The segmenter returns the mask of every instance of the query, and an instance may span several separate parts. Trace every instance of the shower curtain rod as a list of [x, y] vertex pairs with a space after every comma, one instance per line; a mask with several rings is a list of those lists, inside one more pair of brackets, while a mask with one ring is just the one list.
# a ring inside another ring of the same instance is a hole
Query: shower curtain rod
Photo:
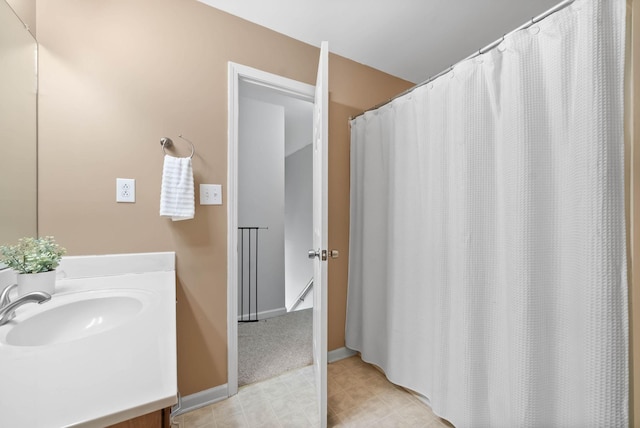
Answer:
[[416, 89], [423, 86], [448, 73], [454, 69], [459, 64], [465, 61], [472, 59], [489, 51], [496, 47], [505, 40], [506, 37], [512, 34], [527, 28], [537, 23], [556, 12], [562, 10], [571, 4], [576, 0], [565, 0], [539, 15], [535, 17], [508, 33], [505, 34], [500, 38], [463, 59], [439, 73], [425, 80], [385, 101], [370, 108], [354, 116], [350, 117], [350, 121], [364, 114], [369, 111], [375, 110], [388, 104], [398, 98], [410, 93]]

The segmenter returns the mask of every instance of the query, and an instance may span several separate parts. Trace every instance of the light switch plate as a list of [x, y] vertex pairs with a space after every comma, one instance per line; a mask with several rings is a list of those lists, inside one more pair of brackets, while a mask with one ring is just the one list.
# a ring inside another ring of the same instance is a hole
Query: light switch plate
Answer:
[[135, 203], [135, 179], [116, 178], [116, 202], [131, 203]]
[[222, 205], [222, 186], [219, 184], [200, 184], [200, 205]]

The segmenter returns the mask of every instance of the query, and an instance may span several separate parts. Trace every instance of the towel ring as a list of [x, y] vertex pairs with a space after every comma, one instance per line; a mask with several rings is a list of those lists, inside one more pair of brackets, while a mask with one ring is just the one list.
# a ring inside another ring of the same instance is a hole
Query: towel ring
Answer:
[[[162, 147], [163, 152], [166, 156], [167, 153], [165, 149], [173, 146], [173, 141], [168, 137], [163, 137], [160, 139], [160, 143]], [[191, 146], [191, 155], [188, 157], [192, 159], [195, 153], [195, 148], [193, 143], [189, 140], [184, 137], [180, 134], [178, 137], [188, 142]]]

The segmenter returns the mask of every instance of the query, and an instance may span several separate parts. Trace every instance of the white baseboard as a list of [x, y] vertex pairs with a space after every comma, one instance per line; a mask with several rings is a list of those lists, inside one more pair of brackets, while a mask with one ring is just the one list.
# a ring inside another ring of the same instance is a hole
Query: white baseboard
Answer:
[[228, 398], [228, 387], [226, 383], [218, 386], [183, 397], [179, 396], [178, 399], [178, 403], [172, 407], [171, 416], [172, 418], [182, 414], [223, 400]]
[[279, 316], [284, 315], [287, 313], [286, 307], [285, 307], [259, 312], [258, 313], [257, 318], [255, 312], [251, 312], [250, 318], [248, 314], [244, 314], [244, 317], [238, 315], [238, 321], [249, 320], [249, 319], [254, 320], [256, 319], [261, 320], [265, 319]]
[[348, 358], [357, 354], [358, 352], [345, 347], [343, 347], [328, 352], [327, 359], [328, 363], [332, 363], [343, 359]]

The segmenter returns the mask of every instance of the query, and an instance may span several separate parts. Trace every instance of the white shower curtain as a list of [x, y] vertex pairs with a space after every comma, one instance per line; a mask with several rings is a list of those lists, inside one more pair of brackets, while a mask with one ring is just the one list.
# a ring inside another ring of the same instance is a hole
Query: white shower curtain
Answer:
[[528, 29], [509, 35], [500, 47], [457, 66], [451, 72], [381, 108], [354, 119], [351, 124], [351, 224], [346, 346], [361, 352], [363, 359], [382, 367], [390, 380], [427, 396], [435, 412], [459, 427], [628, 427], [628, 331], [624, 196], [623, 91], [625, 0], [578, 0]]

